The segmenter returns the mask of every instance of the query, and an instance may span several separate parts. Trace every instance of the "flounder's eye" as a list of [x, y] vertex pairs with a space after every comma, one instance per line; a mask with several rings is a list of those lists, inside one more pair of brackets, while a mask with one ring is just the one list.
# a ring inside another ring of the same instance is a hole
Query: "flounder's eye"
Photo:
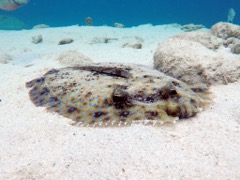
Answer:
[[177, 95], [177, 91], [174, 89], [170, 89], [169, 92], [169, 96], [172, 97], [176, 96]]
[[113, 93], [112, 96], [113, 104], [114, 104], [116, 108], [125, 108], [129, 106], [131, 106], [131, 102], [130, 97], [128, 93], [122, 89], [118, 88], [116, 88]]
[[114, 102], [124, 102], [126, 98], [126, 92], [122, 91], [124, 90], [119, 89], [115, 89], [113, 93], [113, 96], [112, 97]]

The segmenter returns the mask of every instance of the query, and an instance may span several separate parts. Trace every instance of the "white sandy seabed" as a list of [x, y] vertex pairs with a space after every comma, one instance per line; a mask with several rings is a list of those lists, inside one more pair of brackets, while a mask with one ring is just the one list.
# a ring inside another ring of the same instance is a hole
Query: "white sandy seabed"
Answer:
[[[214, 102], [205, 110], [194, 117], [171, 125], [164, 125], [159, 127], [145, 126], [141, 124], [128, 127], [114, 128], [101, 128], [75, 127], [68, 124], [67, 119], [55, 113], [49, 113], [43, 108], [34, 106], [29, 98], [25, 83], [44, 74], [47, 70], [62, 67], [56, 59], [63, 52], [70, 50], [76, 50], [90, 57], [96, 62], [113, 62], [136, 63], [153, 66], [153, 54], [158, 44], [169, 37], [181, 33], [182, 31], [170, 25], [156, 26], [144, 25], [137, 27], [120, 29], [109, 27], [81, 27], [77, 26], [16, 31], [0, 31], [0, 54], [8, 54], [10, 60], [8, 64], [0, 64], [0, 175], [0, 179], [140, 179], [240, 179], [240, 173], [239, 169], [240, 157], [240, 82], [224, 85], [212, 86], [211, 90], [214, 95]], [[143, 39], [143, 49], [122, 48], [123, 43], [136, 41], [136, 39]], [[92, 43], [93, 38], [106, 38], [119, 38], [109, 43]], [[61, 46], [56, 44], [63, 38], [70, 38], [75, 39], [73, 43]], [[39, 44], [32, 44], [31, 37], [40, 34], [43, 38], [43, 42]]]

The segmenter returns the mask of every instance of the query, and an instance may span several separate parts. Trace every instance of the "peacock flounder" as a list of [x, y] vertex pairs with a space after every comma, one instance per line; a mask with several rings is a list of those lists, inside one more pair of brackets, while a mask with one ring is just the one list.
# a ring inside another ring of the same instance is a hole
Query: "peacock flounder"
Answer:
[[26, 86], [31, 89], [29, 93], [31, 99], [36, 106], [42, 106], [53, 112], [57, 112], [65, 117], [72, 119], [72, 124], [77, 125], [89, 126], [114, 125], [130, 125], [131, 123], [142, 122], [156, 124], [156, 123], [173, 122], [179, 119], [191, 117], [198, 113], [202, 106], [208, 102], [209, 98], [208, 89], [203, 85], [188, 85], [178, 80], [168, 76], [158, 71], [142, 65], [107, 63], [97, 63], [92, 65], [71, 67], [59, 69], [53, 69], [49, 71], [42, 77], [38, 78], [26, 83]]

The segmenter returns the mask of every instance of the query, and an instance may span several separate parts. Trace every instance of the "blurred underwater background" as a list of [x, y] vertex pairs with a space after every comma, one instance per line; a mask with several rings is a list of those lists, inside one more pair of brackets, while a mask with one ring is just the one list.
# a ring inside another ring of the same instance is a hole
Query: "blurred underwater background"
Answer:
[[[233, 23], [240, 24], [240, 0], [228, 0], [212, 1], [194, 0], [196, 1], [188, 0], [109, 0], [71, 0], [67, 1], [61, 0], [30, 0], [28, 4], [14, 11], [6, 11], [0, 10], [0, 29], [25, 29], [23, 28], [31, 29], [34, 25], [41, 24], [46, 24], [52, 27], [59, 26], [66, 26], [78, 24], [79, 25], [85, 25], [85, 18], [90, 16], [93, 20], [93, 25], [97, 26], [106, 25], [112, 26], [115, 22], [119, 22], [123, 24], [127, 27], [136, 26], [142, 24], [149, 24], [157, 25], [175, 23], [182, 24], [187, 24], [191, 23], [198, 24], [202, 24], [208, 28], [217, 22], [222, 21], [227, 21], [229, 9], [233, 8], [236, 13]], [[15, 22], [17, 27], [12, 26]], [[15, 17], [15, 21], [11, 19]]]

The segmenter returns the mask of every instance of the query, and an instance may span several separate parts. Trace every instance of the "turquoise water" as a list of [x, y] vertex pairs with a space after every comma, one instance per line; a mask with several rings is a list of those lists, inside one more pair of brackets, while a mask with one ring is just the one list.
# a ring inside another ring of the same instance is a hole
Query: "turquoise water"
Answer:
[[190, 23], [201, 24], [210, 27], [218, 21], [226, 21], [227, 19], [228, 10], [232, 8], [236, 11], [236, 15], [234, 21], [235, 24], [240, 24], [240, 0], [195, 0], [194, 1], [190, 0], [67, 0], [30, 0], [30, 2], [25, 6], [17, 10], [8, 12], [6, 11], [0, 11], [0, 14], [3, 14], [16, 17], [22, 21], [30, 28], [35, 25], [43, 23], [52, 26], [65, 26], [77, 24], [81, 25], [85, 25], [85, 18], [89, 16], [93, 18], [93, 25], [113, 25], [114, 22], [119, 22], [129, 27], [141, 24], [151, 23], [152, 25], [174, 23], [186, 24]]

